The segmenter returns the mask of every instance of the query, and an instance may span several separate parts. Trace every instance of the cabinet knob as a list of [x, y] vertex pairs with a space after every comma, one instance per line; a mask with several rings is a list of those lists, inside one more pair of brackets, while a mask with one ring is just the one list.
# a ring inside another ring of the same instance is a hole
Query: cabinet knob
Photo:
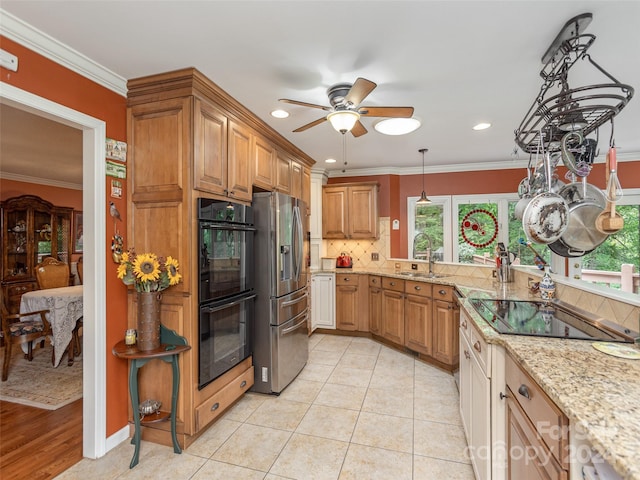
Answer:
[[501, 400], [508, 398], [508, 394], [503, 394], [505, 393], [500, 392], [499, 396]]
[[420, 291], [421, 289], [421, 287], [419, 286], [414, 286], [415, 290]]
[[344, 281], [346, 282], [350, 281], [350, 278], [346, 277], [344, 277]]
[[444, 295], [442, 296], [446, 295], [446, 290], [441, 289], [438, 293], [441, 295]]
[[479, 341], [478, 341], [474, 343], [474, 349], [478, 351], [480, 354], [481, 352], [481, 345]]
[[467, 321], [465, 320], [461, 322], [462, 329], [463, 327], [466, 331], [467, 327]]
[[212, 411], [214, 411], [218, 409], [219, 407], [219, 402], [216, 402], [216, 403], [212, 405], [211, 410]]
[[523, 384], [519, 387], [518, 392], [519, 394], [528, 399], [530, 399], [530, 393], [528, 387], [525, 385]]
[[241, 388], [244, 388], [245, 387], [247, 383], [246, 380], [243, 380], [240, 385]]
[[464, 352], [465, 358], [470, 359], [471, 357], [470, 353], [465, 349]]
[[395, 286], [395, 282], [391, 281], [393, 282], [390, 282], [391, 287], [392, 286]]

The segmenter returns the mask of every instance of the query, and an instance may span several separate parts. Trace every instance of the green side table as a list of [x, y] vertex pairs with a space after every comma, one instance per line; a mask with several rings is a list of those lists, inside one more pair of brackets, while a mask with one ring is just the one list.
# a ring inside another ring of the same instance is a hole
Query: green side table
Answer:
[[141, 437], [141, 422], [139, 410], [138, 370], [151, 360], [158, 359], [172, 364], [173, 382], [172, 389], [171, 412], [162, 412], [153, 421], [161, 421], [170, 417], [171, 423], [171, 430], [174, 452], [178, 454], [182, 452], [177, 440], [176, 429], [176, 409], [180, 374], [178, 364], [178, 355], [191, 349], [185, 338], [179, 335], [174, 331], [161, 325], [160, 339], [161, 343], [159, 348], [147, 351], [139, 351], [135, 345], [126, 345], [123, 339], [112, 348], [113, 355], [130, 361], [129, 370], [129, 389], [131, 400], [135, 430], [131, 443], [135, 445], [135, 451], [129, 467], [134, 468], [138, 463]]

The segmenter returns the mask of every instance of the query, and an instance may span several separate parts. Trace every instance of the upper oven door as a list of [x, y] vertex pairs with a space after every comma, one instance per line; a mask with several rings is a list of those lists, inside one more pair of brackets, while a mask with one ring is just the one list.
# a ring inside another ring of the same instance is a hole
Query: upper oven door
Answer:
[[203, 221], [199, 221], [199, 299], [200, 303], [224, 298], [254, 289], [253, 277], [253, 249], [255, 230], [253, 226]]

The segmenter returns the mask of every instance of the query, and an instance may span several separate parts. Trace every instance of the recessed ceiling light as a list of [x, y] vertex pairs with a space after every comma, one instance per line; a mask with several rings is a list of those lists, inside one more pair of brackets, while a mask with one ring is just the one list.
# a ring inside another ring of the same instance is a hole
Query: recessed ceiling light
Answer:
[[336, 160], [332, 158], [329, 158], [325, 160], [325, 163], [336, 163]]
[[414, 117], [415, 118], [390, 118], [379, 121], [374, 125], [375, 130], [386, 135], [404, 135], [413, 132], [421, 126], [420, 120]]
[[473, 128], [473, 130], [480, 131], [478, 130], [483, 130], [487, 129], [491, 127], [491, 123], [477, 123]]
[[271, 115], [276, 118], [286, 118], [290, 115], [289, 114], [287, 111], [279, 109], [278, 109], [271, 112]]

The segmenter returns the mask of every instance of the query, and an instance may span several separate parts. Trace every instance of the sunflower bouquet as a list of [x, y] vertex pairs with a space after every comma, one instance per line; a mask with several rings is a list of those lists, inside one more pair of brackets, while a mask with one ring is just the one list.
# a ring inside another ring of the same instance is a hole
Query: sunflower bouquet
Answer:
[[134, 285], [137, 292], [159, 292], [179, 283], [182, 277], [179, 272], [179, 266], [178, 261], [170, 256], [166, 257], [159, 257], [153, 253], [136, 254], [131, 248], [128, 252], [123, 252], [117, 271], [117, 277], [122, 280], [125, 285]]

